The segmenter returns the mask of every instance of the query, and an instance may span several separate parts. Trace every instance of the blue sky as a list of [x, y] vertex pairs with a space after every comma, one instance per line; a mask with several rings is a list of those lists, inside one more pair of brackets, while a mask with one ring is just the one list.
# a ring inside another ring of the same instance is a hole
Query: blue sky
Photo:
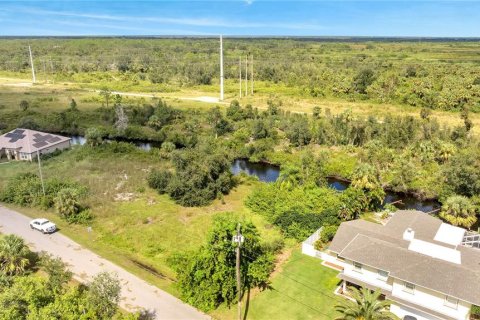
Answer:
[[236, 35], [259, 36], [263, 35], [320, 36], [423, 36], [446, 37], [480, 37], [480, 1], [410, 1], [406, 0], [346, 1], [268, 1], [264, 0], [196, 1], [36, 1], [0, 1], [0, 35], [153, 35]]

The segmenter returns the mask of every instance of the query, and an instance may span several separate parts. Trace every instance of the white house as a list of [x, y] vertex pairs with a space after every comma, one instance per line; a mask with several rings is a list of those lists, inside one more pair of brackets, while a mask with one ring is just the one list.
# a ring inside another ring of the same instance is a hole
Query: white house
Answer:
[[51, 153], [57, 150], [62, 150], [70, 148], [71, 144], [71, 139], [66, 137], [50, 134], [28, 129], [23, 129], [19, 128], [4, 134], [0, 136], [0, 158], [5, 157], [9, 160], [22, 160], [31, 161], [36, 158], [37, 154], [41, 155]]
[[[342, 270], [339, 275], [344, 291], [349, 284], [381, 291], [385, 298], [392, 302], [391, 311], [402, 319], [415, 320], [465, 320], [469, 319], [472, 305], [480, 305], [480, 250], [469, 245], [466, 230], [443, 223], [438, 219], [418, 211], [397, 211], [385, 226], [361, 220], [350, 221], [342, 223], [328, 249], [320, 254], [326, 265]], [[312, 255], [308, 250], [303, 252]]]

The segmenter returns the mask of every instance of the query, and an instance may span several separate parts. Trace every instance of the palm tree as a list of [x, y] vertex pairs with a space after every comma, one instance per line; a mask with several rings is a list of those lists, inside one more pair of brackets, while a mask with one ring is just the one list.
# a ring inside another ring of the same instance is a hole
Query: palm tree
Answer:
[[78, 213], [80, 209], [80, 204], [78, 198], [78, 193], [75, 189], [71, 188], [65, 188], [60, 190], [54, 200], [55, 207], [58, 213], [62, 216], [68, 219]]
[[336, 311], [342, 314], [335, 320], [393, 320], [398, 318], [388, 310], [391, 302], [385, 301], [380, 301], [379, 298], [381, 294], [379, 291], [372, 292], [364, 287], [360, 290], [351, 287], [350, 294], [355, 301], [347, 300], [343, 301], [338, 305], [335, 306]]
[[378, 178], [378, 173], [376, 169], [372, 165], [366, 164], [360, 164], [355, 170], [353, 174], [352, 179], [351, 185], [356, 188], [363, 189], [372, 190], [377, 188], [381, 186], [380, 182]]
[[8, 275], [16, 275], [20, 274], [24, 272], [29, 263], [29, 259], [27, 258], [30, 253], [30, 251], [25, 243], [23, 239], [15, 235], [7, 235], [0, 239], [0, 271]]
[[291, 190], [297, 186], [298, 186], [300, 178], [300, 172], [299, 168], [295, 167], [286, 167], [281, 173], [279, 178], [277, 181], [277, 183], [280, 188], [280, 189], [287, 190]]
[[454, 145], [450, 143], [443, 142], [441, 143], [440, 143], [438, 148], [437, 151], [437, 157], [436, 155], [437, 160], [441, 163], [445, 163], [446, 162], [455, 154], [456, 150], [455, 146]]
[[477, 220], [476, 213], [476, 208], [467, 197], [462, 196], [458, 195], [455, 195], [448, 198], [443, 205], [440, 214], [439, 214], [441, 218], [454, 225], [464, 227], [469, 229]]

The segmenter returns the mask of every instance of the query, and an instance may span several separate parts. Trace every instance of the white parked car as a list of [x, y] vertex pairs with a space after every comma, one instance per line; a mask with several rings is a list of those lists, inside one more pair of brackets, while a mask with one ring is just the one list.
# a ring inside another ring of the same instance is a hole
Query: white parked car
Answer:
[[52, 233], [56, 231], [56, 225], [48, 220], [43, 218], [38, 218], [40, 219], [35, 219], [30, 222], [30, 226], [32, 230], [33, 229], [40, 231], [45, 234], [48, 233]]

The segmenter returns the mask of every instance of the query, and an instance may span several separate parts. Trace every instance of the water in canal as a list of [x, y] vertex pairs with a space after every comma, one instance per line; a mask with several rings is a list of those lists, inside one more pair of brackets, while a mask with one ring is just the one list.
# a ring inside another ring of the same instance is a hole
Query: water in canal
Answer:
[[280, 174], [280, 167], [271, 164], [265, 163], [261, 163], [263, 162], [257, 163], [251, 162], [245, 159], [235, 159], [231, 167], [231, 170], [234, 175], [237, 175], [243, 172], [249, 175], [256, 176], [260, 181], [267, 182], [275, 182], [278, 178]]
[[[245, 159], [236, 159], [233, 163], [231, 169], [232, 173], [236, 175], [241, 173], [241, 172], [258, 177], [259, 180], [265, 182], [275, 182], [278, 178], [280, 174], [280, 167], [278, 166], [263, 162], [255, 163], [257, 162], [251, 162]], [[386, 191], [384, 202], [386, 204], [395, 202], [394, 205], [400, 209], [413, 209], [425, 212], [430, 212], [441, 207], [440, 203], [436, 200], [433, 199], [423, 200], [418, 199], [411, 194], [401, 193], [390, 191]], [[341, 192], [348, 188], [350, 182], [333, 177], [329, 177], [327, 180], [329, 186], [334, 189]]]
[[[105, 139], [103, 140], [108, 142], [111, 141], [126, 142], [134, 144], [137, 147], [145, 151], [149, 151], [150, 150], [154, 147], [159, 147], [162, 145], [158, 142], [155, 142], [139, 140], [132, 140], [112, 139]], [[83, 145], [86, 143], [86, 139], [84, 136], [76, 135], [74, 136], [70, 136], [72, 145]]]

